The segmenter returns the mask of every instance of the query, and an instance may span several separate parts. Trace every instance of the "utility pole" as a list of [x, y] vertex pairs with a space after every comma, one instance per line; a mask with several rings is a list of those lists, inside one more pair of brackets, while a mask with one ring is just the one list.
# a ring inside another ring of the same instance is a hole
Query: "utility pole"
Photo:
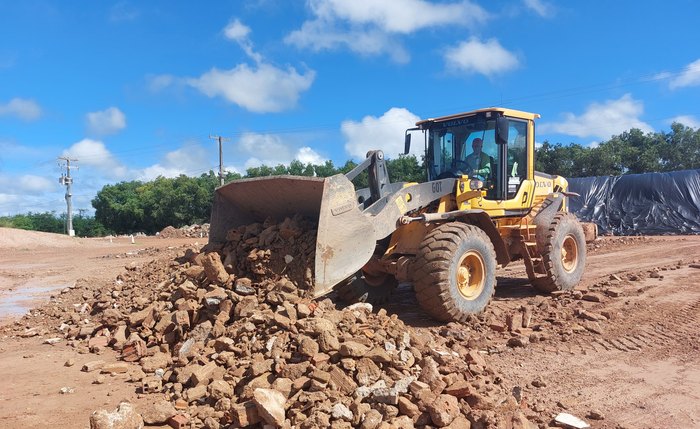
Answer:
[[59, 183], [66, 186], [66, 192], [65, 197], [67, 204], [67, 223], [66, 227], [68, 235], [72, 237], [76, 234], [73, 229], [72, 218], [72, 184], [71, 169], [77, 169], [77, 166], [71, 166], [71, 161], [77, 162], [79, 160], [66, 157], [59, 157], [58, 159], [66, 162], [65, 166], [66, 170], [66, 173], [61, 175], [59, 179]]
[[215, 136], [209, 135], [209, 138], [214, 140], [218, 140], [219, 152], [219, 170], [220, 186], [224, 186], [223, 160], [223, 155], [222, 142], [224, 141], [228, 141], [231, 139], [229, 138], [225, 138], [221, 136]]

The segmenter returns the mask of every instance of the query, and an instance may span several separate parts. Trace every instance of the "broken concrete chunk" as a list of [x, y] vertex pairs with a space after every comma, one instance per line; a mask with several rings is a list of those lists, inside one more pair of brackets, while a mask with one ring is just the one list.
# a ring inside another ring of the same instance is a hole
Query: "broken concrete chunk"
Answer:
[[284, 407], [286, 400], [285, 396], [281, 393], [275, 390], [270, 389], [258, 388], [253, 393], [253, 400], [256, 404], [259, 415], [269, 424], [273, 425], [276, 427], [282, 427], [285, 420], [285, 409]]
[[122, 402], [118, 406], [116, 410], [112, 412], [108, 412], [107, 410], [96, 410], [90, 417], [90, 429], [142, 429], [144, 424], [142, 417], [138, 414], [130, 403], [126, 402]]

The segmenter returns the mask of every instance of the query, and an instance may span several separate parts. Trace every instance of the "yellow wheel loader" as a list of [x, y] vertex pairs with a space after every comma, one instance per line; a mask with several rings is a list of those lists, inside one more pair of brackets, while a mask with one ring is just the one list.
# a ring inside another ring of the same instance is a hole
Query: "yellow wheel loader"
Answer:
[[[364, 162], [348, 173], [325, 178], [280, 176], [239, 180], [216, 189], [210, 228], [210, 243], [224, 242], [228, 230], [249, 223], [299, 214], [318, 220], [315, 266], [315, 283], [310, 297], [320, 297], [335, 289], [341, 298], [379, 303], [387, 300], [400, 282], [412, 282], [419, 303], [425, 312], [440, 321], [461, 321], [484, 310], [494, 293], [497, 269], [522, 258], [531, 284], [543, 292], [572, 289], [583, 275], [586, 257], [586, 241], [582, 227], [574, 215], [567, 212], [567, 182], [563, 177], [534, 172], [535, 114], [503, 108], [488, 108], [444, 117], [422, 120], [405, 133], [405, 153], [409, 151], [412, 135], [423, 133], [428, 182], [422, 183], [390, 183], [382, 151], [371, 151]], [[368, 170], [369, 188], [356, 190], [351, 180]]]

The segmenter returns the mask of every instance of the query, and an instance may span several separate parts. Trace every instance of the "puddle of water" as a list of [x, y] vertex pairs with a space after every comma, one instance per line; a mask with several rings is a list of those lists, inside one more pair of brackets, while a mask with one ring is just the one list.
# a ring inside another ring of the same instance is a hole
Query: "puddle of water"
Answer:
[[71, 286], [67, 284], [38, 284], [34, 281], [31, 281], [10, 291], [0, 291], [0, 320], [23, 316], [32, 308], [37, 305], [37, 301], [46, 299], [50, 293]]

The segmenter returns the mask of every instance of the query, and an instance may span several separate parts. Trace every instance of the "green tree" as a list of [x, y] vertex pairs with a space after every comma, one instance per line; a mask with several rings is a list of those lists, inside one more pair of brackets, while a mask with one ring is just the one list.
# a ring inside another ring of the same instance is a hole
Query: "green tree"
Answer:
[[145, 222], [142, 195], [141, 197], [143, 183], [139, 181], [133, 181], [129, 182], [121, 182], [114, 185], [106, 185], [97, 193], [96, 197], [92, 200], [92, 204], [95, 209], [95, 217], [101, 224], [118, 233], [129, 233], [143, 231], [142, 226]]

